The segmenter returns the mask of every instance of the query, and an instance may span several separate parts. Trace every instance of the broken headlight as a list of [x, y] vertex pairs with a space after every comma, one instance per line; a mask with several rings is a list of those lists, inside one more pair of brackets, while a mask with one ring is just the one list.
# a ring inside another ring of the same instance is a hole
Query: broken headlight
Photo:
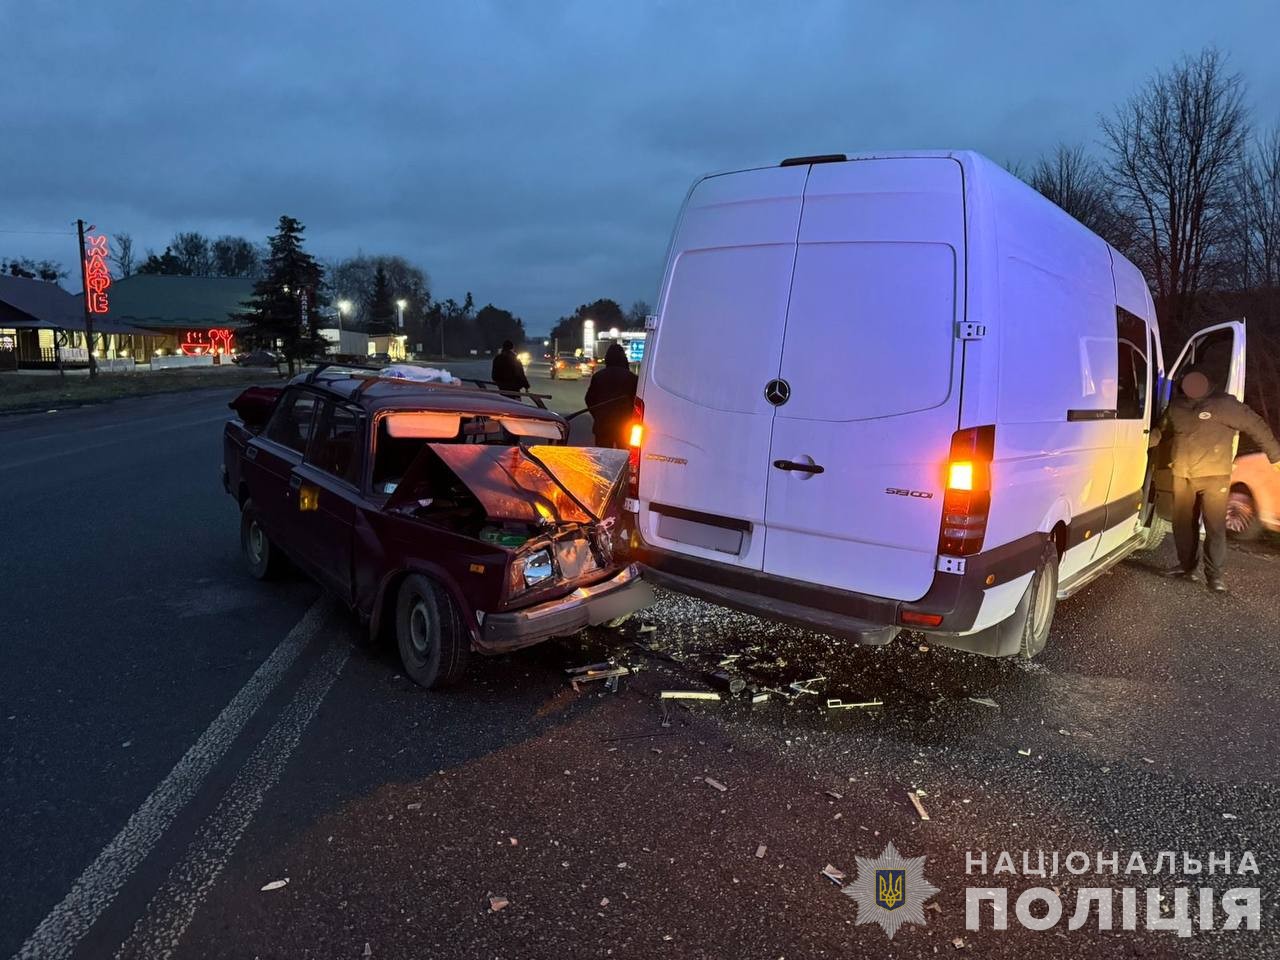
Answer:
[[553, 559], [549, 549], [541, 549], [524, 557], [522, 574], [525, 588], [532, 588], [554, 577], [555, 571]]

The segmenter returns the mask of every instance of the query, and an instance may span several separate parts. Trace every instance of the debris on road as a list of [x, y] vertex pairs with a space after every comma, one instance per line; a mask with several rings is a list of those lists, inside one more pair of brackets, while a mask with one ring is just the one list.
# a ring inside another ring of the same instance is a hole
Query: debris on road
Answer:
[[670, 716], [668, 710], [668, 701], [677, 700], [719, 701], [721, 698], [719, 692], [709, 691], [685, 690], [662, 690], [659, 694], [661, 710], [662, 727], [670, 726]]
[[516, 837], [512, 836], [513, 837], [509, 837], [509, 841], [510, 845], [514, 847], [519, 845], [519, 841]]
[[607, 897], [602, 897], [598, 905], [603, 908], [608, 906], [610, 902]]
[[826, 877], [838, 886], [843, 886], [843, 882], [846, 878], [846, 874], [832, 864], [827, 864], [820, 873]]
[[501, 896], [489, 896], [489, 904], [490, 912], [495, 913], [509, 906], [509, 900]]
[[869, 701], [853, 702], [845, 702], [838, 698], [828, 698], [825, 702], [825, 709], [829, 711], [852, 709], [869, 709], [883, 706], [884, 702], [878, 699], [874, 699]]
[[972, 702], [995, 709], [999, 709], [999, 705], [994, 699], [987, 697], [981, 697], [971, 696], [967, 698]]
[[1030, 749], [1020, 749], [1017, 751], [1020, 756], [1030, 757], [1032, 752]]
[[290, 882], [288, 877], [282, 879], [269, 882], [264, 885], [260, 888], [260, 892], [266, 892], [278, 890], [284, 888]]
[[363, 949], [362, 956], [367, 957], [371, 957], [372, 953], [371, 942], [366, 942]]
[[416, 810], [421, 809], [423, 803], [419, 802], [413, 802], [406, 805], [406, 810]]
[[746, 682], [743, 678], [734, 676], [723, 670], [705, 672], [703, 677], [708, 684], [717, 689], [733, 694], [741, 693], [746, 687]]
[[922, 821], [929, 821], [930, 818], [923, 805], [916, 790], [908, 790], [908, 796]]
[[728, 787], [726, 785], [715, 779], [710, 777], [703, 777], [704, 781], [710, 786], [718, 791], [723, 792], [727, 791]]
[[607, 681], [605, 685], [611, 692], [616, 692], [618, 688], [618, 682], [620, 678], [632, 675], [638, 671], [638, 667], [622, 665], [613, 660], [570, 668], [565, 671], [569, 676], [569, 682], [575, 691], [579, 690], [580, 684], [602, 680]]
[[767, 849], [766, 845], [762, 844], [757, 846], [755, 853], [755, 857], [758, 859], [762, 859], [766, 856]]
[[751, 693], [751, 704], [754, 707], [768, 703], [771, 697], [770, 690], [756, 690]]
[[812, 685], [826, 681], [826, 676], [819, 676], [804, 680], [791, 682], [787, 687], [797, 695], [812, 694], [816, 695], [819, 691], [812, 689]]
[[962, 949], [966, 946], [964, 938], [960, 937], [955, 937], [952, 941], [952, 945], [957, 949]]
[[834, 799], [838, 800], [843, 799], [843, 794], [833, 789], [828, 789], [830, 790], [825, 791], [826, 795]]

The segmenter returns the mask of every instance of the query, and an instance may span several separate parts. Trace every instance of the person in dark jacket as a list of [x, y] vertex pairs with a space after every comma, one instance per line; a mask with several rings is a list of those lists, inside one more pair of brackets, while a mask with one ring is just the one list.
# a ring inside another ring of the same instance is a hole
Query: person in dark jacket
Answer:
[[1171, 439], [1173, 483], [1173, 531], [1179, 562], [1164, 573], [1169, 576], [1195, 579], [1201, 522], [1205, 529], [1205, 574], [1208, 587], [1218, 593], [1226, 590], [1223, 578], [1226, 556], [1226, 514], [1236, 435], [1243, 430], [1266, 454], [1270, 462], [1280, 470], [1280, 444], [1261, 417], [1242, 402], [1225, 393], [1212, 391], [1209, 379], [1202, 372], [1192, 371], [1181, 380], [1181, 394], [1172, 400], [1150, 438], [1153, 447], [1164, 438]]
[[500, 351], [493, 359], [491, 371], [491, 380], [505, 392], [517, 392], [529, 389], [530, 385], [521, 362], [515, 353], [512, 341], [505, 340]]
[[626, 432], [633, 414], [633, 403], [639, 378], [630, 370], [626, 352], [620, 343], [615, 342], [606, 350], [604, 367], [593, 374], [584, 399], [593, 419], [593, 431], [596, 445], [602, 447], [625, 447], [627, 443]]

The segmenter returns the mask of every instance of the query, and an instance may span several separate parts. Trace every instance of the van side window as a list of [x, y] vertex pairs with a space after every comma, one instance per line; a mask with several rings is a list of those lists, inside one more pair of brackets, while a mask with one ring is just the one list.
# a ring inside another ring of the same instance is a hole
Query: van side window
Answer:
[[1145, 413], [1149, 379], [1149, 368], [1147, 352], [1147, 328], [1144, 320], [1117, 306], [1118, 375], [1117, 380], [1117, 419], [1142, 419]]
[[349, 408], [335, 403], [326, 403], [326, 415], [312, 437], [307, 461], [335, 477], [355, 484], [358, 463], [357, 444], [359, 433], [359, 420], [355, 412]]
[[301, 453], [305, 453], [313, 424], [320, 407], [317, 397], [312, 393], [296, 390], [290, 395], [286, 395], [276, 409], [265, 430], [266, 438]]

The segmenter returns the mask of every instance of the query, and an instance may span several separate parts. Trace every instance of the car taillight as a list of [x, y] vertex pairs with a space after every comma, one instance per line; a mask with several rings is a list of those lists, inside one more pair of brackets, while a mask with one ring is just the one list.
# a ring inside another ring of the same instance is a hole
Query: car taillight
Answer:
[[941, 527], [938, 550], [940, 554], [955, 556], [970, 556], [980, 552], [984, 541], [990, 505], [991, 481], [991, 463], [994, 451], [994, 425], [958, 430], [953, 436], [947, 470], [947, 488], [944, 496]]
[[644, 401], [638, 397], [633, 400], [633, 420], [629, 426], [627, 435], [629, 458], [629, 486], [628, 495], [634, 499], [639, 498], [639, 481], [641, 450], [644, 433], [643, 419], [644, 415]]

